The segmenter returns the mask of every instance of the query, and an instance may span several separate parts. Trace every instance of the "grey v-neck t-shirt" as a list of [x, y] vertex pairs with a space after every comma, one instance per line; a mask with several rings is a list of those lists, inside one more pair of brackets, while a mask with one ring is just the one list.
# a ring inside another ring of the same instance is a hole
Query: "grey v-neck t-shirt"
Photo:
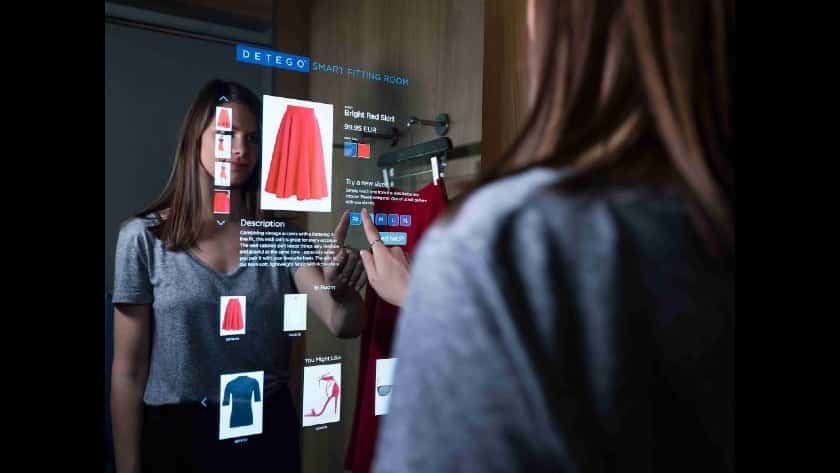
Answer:
[[[120, 230], [116, 251], [113, 303], [151, 304], [153, 312], [150, 369], [143, 402], [150, 405], [160, 405], [199, 402], [206, 397], [210, 402], [218, 402], [220, 394], [220, 375], [264, 370], [264, 391], [267, 396], [279, 390], [287, 382], [291, 340], [283, 330], [284, 294], [297, 292], [292, 277], [295, 268], [281, 267], [240, 267], [228, 274], [218, 273], [188, 251], [169, 251], [147, 228], [157, 223], [156, 218], [135, 218], [126, 223]], [[225, 335], [221, 330], [224, 310], [221, 299], [225, 296], [245, 296], [242, 307], [245, 334]]]

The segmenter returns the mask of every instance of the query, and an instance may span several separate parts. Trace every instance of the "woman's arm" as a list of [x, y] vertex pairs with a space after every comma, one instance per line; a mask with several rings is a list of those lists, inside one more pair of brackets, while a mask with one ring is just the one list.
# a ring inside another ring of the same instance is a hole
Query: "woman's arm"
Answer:
[[[353, 338], [360, 335], [363, 327], [366, 315], [366, 310], [358, 291], [364, 285], [364, 281], [359, 282], [360, 276], [356, 276], [356, 284], [351, 284], [350, 276], [340, 276], [330, 277], [327, 271], [323, 271], [318, 267], [309, 266], [298, 269], [294, 276], [296, 286], [308, 294], [308, 301], [313, 311], [325, 324], [332, 334], [340, 338]], [[358, 256], [345, 249], [342, 249], [344, 263], [342, 267], [352, 272], [361, 267], [361, 263]], [[318, 290], [313, 288], [323, 286], [335, 286], [335, 290]], [[364, 274], [360, 269], [359, 273]]]
[[148, 376], [152, 309], [150, 304], [116, 304], [114, 312], [114, 354], [111, 381], [111, 412], [114, 442], [116, 468], [118, 473], [135, 473], [141, 471], [141, 458], [140, 453], [142, 418], [142, 400]]
[[[334, 335], [340, 338], [353, 338], [361, 334], [367, 313], [359, 293], [367, 280], [362, 263], [357, 252], [343, 247], [346, 238], [349, 221], [349, 212], [345, 211], [333, 233], [339, 248], [330, 258], [336, 265], [322, 268], [313, 266], [299, 268], [294, 275], [294, 280], [297, 287], [307, 293], [312, 309]], [[321, 290], [321, 286], [335, 287], [335, 289]]]

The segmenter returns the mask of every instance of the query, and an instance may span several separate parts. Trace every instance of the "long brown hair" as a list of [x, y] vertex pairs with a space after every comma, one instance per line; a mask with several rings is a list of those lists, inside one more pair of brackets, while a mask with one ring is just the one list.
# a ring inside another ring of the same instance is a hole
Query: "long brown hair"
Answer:
[[[160, 195], [136, 215], [145, 218], [150, 214], [159, 215], [163, 210], [167, 214], [158, 224], [150, 229], [171, 251], [182, 251], [194, 246], [200, 235], [205, 216], [212, 215], [211, 196], [201, 187], [201, 179], [206, 178], [204, 170], [201, 165], [201, 135], [215, 118], [215, 107], [234, 102], [244, 105], [260, 120], [260, 103], [258, 97], [246, 87], [236, 82], [215, 79], [203, 86], [192, 103], [184, 119], [179, 133], [174, 162], [168, 181]], [[258, 166], [253, 173], [239, 189], [245, 203], [246, 218], [262, 218], [258, 205]], [[229, 102], [219, 100], [224, 96]]]
[[476, 186], [538, 166], [567, 167], [572, 173], [558, 187], [569, 190], [603, 182], [641, 182], [674, 187], [689, 203], [698, 230], [716, 254], [734, 254], [734, 107], [731, 87], [734, 74], [734, 0], [535, 0], [536, 35], [529, 52], [532, 59], [530, 73], [540, 77], [533, 107], [522, 132], [497, 164], [479, 177]]

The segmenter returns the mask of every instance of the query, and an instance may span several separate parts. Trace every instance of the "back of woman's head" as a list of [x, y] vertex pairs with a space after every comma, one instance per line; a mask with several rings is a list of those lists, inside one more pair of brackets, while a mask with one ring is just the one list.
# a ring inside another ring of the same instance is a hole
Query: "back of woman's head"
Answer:
[[[172, 250], [181, 250], [191, 247], [198, 239], [202, 224], [212, 212], [211, 190], [202, 185], [202, 181], [212, 179], [201, 166], [201, 154], [202, 134], [215, 118], [216, 107], [232, 103], [242, 104], [253, 113], [258, 122], [260, 117], [260, 103], [258, 98], [250, 89], [236, 82], [214, 79], [205, 84], [193, 100], [183, 120], [178, 137], [173, 166], [166, 185], [161, 193], [149, 206], [138, 212], [137, 216], [165, 212], [165, 219], [151, 230]], [[258, 213], [258, 173], [254, 172], [238, 190], [243, 193], [247, 216], [252, 217]]]
[[690, 205], [698, 230], [718, 255], [734, 252], [734, 136], [732, 82], [734, 70], [734, 0], [529, 0], [528, 17], [530, 38], [528, 51], [532, 111], [520, 136], [500, 162], [480, 179], [482, 183], [538, 165], [569, 167], [573, 174], [562, 186], [568, 189], [600, 182], [640, 182], [672, 186], [680, 190]]

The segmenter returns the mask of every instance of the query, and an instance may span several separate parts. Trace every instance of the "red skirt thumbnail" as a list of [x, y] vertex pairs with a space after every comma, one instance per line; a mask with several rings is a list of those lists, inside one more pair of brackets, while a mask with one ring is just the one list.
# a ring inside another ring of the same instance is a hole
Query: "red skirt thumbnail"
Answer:
[[219, 113], [218, 121], [217, 126], [219, 128], [225, 128], [223, 129], [231, 128], [230, 118], [227, 109], [222, 109]]
[[239, 301], [236, 297], [231, 299], [229, 299], [225, 310], [225, 314], [222, 328], [225, 330], [241, 330], [243, 327], [243, 322], [241, 306]]
[[230, 204], [229, 193], [222, 191], [215, 191], [214, 194], [214, 213], [221, 214], [230, 214]]
[[321, 199], [328, 196], [328, 191], [325, 170], [324, 155], [320, 130], [313, 108], [289, 105], [281, 121], [277, 133], [265, 190], [281, 198], [287, 198], [294, 195], [299, 200]]

